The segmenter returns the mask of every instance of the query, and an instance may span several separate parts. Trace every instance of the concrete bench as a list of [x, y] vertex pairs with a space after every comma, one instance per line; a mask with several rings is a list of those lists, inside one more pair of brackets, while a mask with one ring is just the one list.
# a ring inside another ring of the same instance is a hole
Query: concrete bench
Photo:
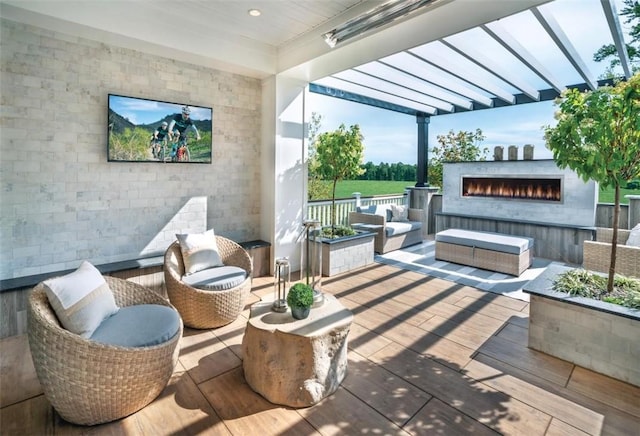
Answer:
[[532, 250], [535, 239], [526, 237], [505, 235], [506, 234], [456, 229], [449, 229], [437, 233], [435, 237], [436, 244], [435, 257], [437, 259], [518, 276], [532, 264], [533, 258]]

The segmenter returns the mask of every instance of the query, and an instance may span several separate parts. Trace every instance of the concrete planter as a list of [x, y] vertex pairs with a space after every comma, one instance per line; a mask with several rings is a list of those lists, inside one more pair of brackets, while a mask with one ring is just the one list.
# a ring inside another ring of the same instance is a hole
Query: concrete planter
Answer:
[[374, 260], [374, 233], [362, 231], [353, 236], [349, 236], [336, 239], [328, 239], [320, 238], [318, 243], [322, 243], [322, 275], [329, 277], [339, 274], [371, 264]]
[[523, 291], [530, 294], [530, 310], [528, 347], [537, 350], [634, 385], [640, 387], [640, 367], [637, 362], [640, 357], [640, 312], [617, 305], [581, 297], [574, 297], [551, 290], [555, 276], [571, 268], [556, 266], [550, 266], [545, 272], [526, 286]]

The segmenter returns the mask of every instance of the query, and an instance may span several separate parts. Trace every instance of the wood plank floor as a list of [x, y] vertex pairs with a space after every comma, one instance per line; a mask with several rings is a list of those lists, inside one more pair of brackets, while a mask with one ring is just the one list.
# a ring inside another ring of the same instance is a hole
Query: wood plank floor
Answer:
[[241, 318], [229, 325], [215, 330], [184, 330], [179, 363], [167, 388], [152, 404], [125, 419], [89, 428], [72, 425], [62, 420], [41, 393], [24, 335], [0, 340], [0, 435], [128, 434], [133, 435], [357, 435], [462, 434], [563, 435], [640, 435], [640, 389], [527, 348], [528, 303], [386, 265], [374, 264], [358, 271], [322, 281], [324, 291], [333, 294], [355, 314], [349, 337], [349, 372], [338, 391], [315, 406], [298, 410], [273, 404], [252, 391], [243, 378], [241, 344], [250, 304], [271, 293], [272, 278], [255, 278], [251, 300]]

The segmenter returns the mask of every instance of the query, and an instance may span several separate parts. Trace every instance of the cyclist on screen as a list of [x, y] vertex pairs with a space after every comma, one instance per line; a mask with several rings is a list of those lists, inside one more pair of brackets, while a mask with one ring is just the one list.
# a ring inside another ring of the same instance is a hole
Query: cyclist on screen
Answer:
[[164, 120], [159, 127], [155, 130], [150, 140], [150, 146], [152, 150], [154, 158], [158, 158], [162, 144], [166, 142], [168, 133], [169, 133], [168, 127], [168, 123]]
[[169, 125], [169, 133], [170, 139], [175, 140], [178, 138], [182, 139], [186, 139], [186, 131], [190, 126], [195, 131], [197, 140], [201, 140], [200, 134], [190, 117], [191, 109], [187, 106], [182, 107], [182, 114], [176, 114]]

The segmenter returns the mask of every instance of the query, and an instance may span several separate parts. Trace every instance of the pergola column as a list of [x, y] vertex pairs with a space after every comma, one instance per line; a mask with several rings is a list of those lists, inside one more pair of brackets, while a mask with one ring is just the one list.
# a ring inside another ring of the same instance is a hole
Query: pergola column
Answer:
[[428, 186], [427, 174], [428, 162], [428, 126], [430, 121], [430, 117], [423, 113], [418, 113], [416, 116], [418, 127], [418, 133], [417, 140], [418, 144], [417, 169], [417, 178], [416, 187], [424, 187]]

